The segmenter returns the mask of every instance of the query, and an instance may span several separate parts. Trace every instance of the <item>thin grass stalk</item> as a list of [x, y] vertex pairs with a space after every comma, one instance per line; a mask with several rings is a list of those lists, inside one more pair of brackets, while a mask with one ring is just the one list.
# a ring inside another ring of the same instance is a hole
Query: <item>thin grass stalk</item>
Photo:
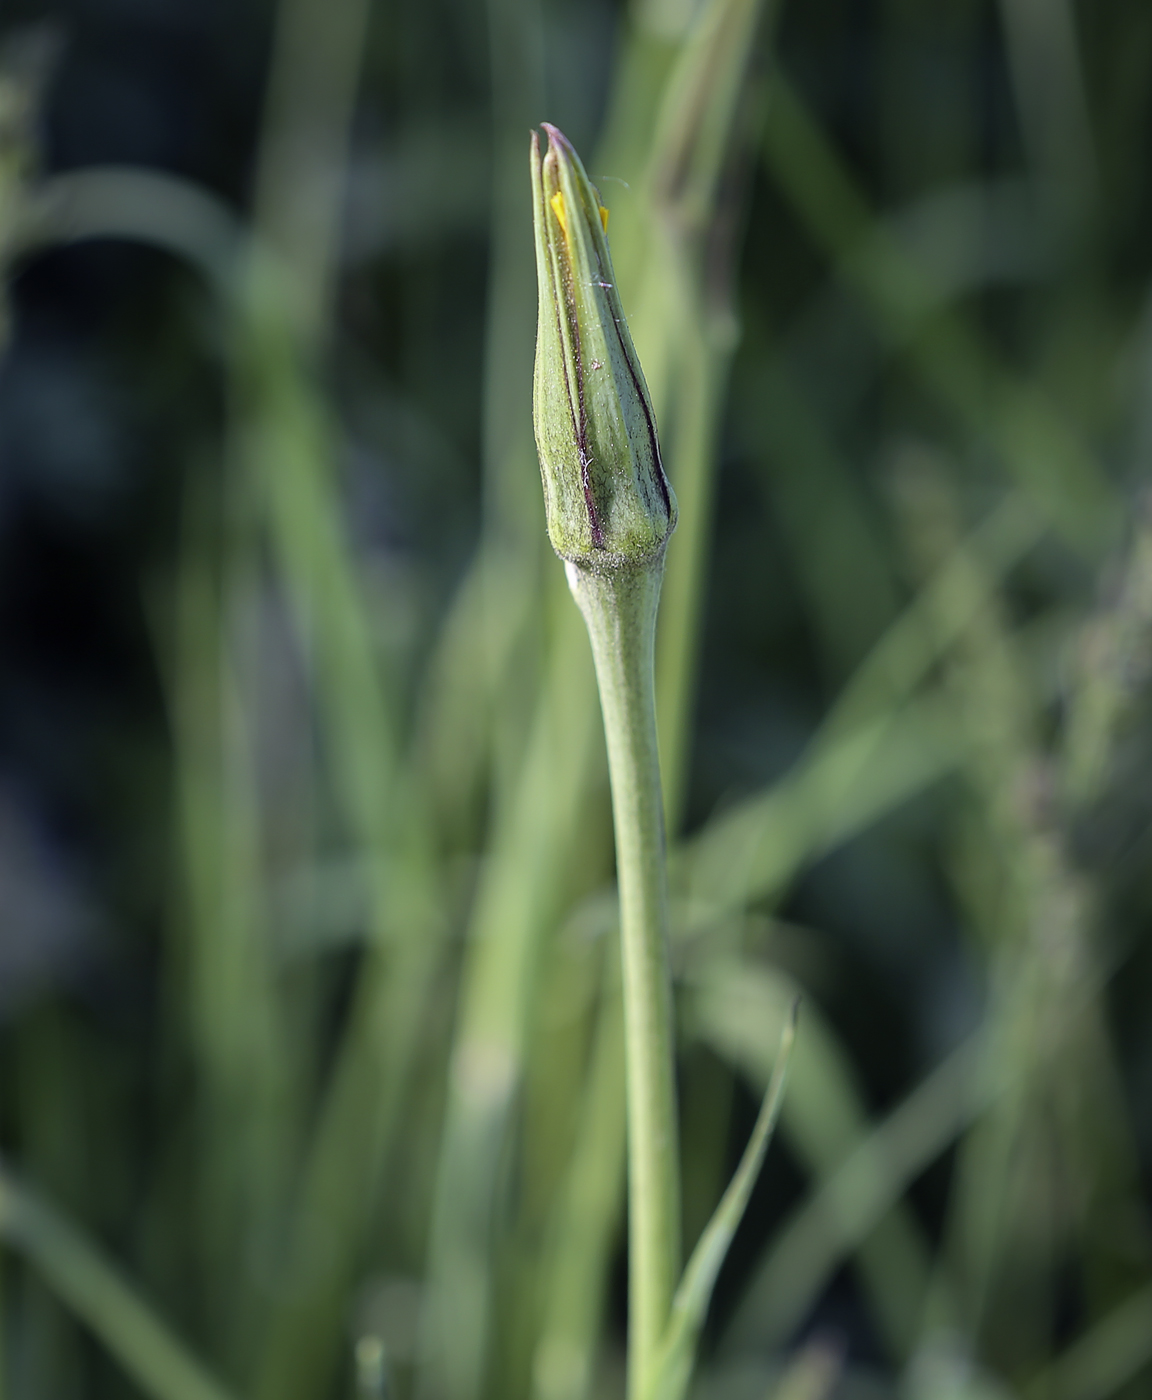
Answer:
[[473, 615], [471, 638], [457, 637], [454, 652], [472, 651], [471, 674], [457, 686], [475, 715], [477, 672], [483, 689], [481, 716], [472, 751], [477, 782], [488, 776], [495, 819], [489, 835], [485, 866], [470, 918], [457, 1024], [449, 1055], [450, 1075], [434, 1190], [418, 1385], [429, 1395], [468, 1396], [478, 1391], [488, 1364], [499, 1364], [499, 1314], [494, 1305], [495, 1213], [506, 1141], [518, 1103], [543, 939], [556, 912], [555, 831], [535, 820], [553, 749], [574, 738], [575, 765], [563, 761], [551, 775], [559, 808], [567, 808], [588, 741], [558, 720], [556, 679], [570, 675], [574, 694], [582, 693], [589, 680], [570, 671], [563, 629], [548, 638], [548, 605], [540, 606], [541, 547], [533, 509], [535, 467], [526, 383], [531, 370], [533, 295], [529, 232], [521, 211], [523, 130], [539, 119], [543, 93], [542, 21], [538, 6], [490, 0], [485, 5], [494, 162], [485, 325], [482, 536], [456, 605]]
[[[623, 128], [626, 110], [616, 111], [599, 167], [630, 176], [645, 193], [642, 205], [614, 238], [617, 266], [625, 286], [637, 288], [631, 322], [663, 434], [669, 475], [682, 499], [684, 524], [669, 550], [658, 650], [657, 697], [662, 762], [669, 819], [675, 827], [680, 809], [690, 725], [703, 581], [707, 565], [719, 415], [735, 340], [731, 279], [742, 224], [737, 216], [743, 185], [723, 177], [737, 167], [747, 124], [747, 86], [765, 10], [775, 8], [761, 0], [712, 0], [694, 19], [665, 78], [648, 152], [636, 152]], [[638, 66], [646, 55], [654, 68], [667, 61], [667, 50], [650, 53], [651, 39], [637, 35], [630, 61]], [[620, 166], [623, 151], [642, 163], [636, 172]]]
[[[355, 575], [332, 481], [326, 475], [333, 449], [326, 421], [296, 363], [268, 347], [265, 358], [277, 371], [263, 386], [263, 419], [253, 467], [263, 473], [273, 534], [315, 677], [315, 693], [342, 818], [363, 864], [368, 911], [368, 945], [302, 1172], [289, 1267], [296, 1280], [269, 1337], [259, 1385], [269, 1394], [310, 1393], [312, 1366], [327, 1370], [342, 1342], [343, 1298], [363, 1242], [361, 1231], [399, 1122], [400, 1104], [424, 1025], [424, 1011], [440, 955], [442, 930], [421, 802], [409, 785], [395, 746], [394, 721], [378, 668], [363, 591]], [[318, 1230], [331, 1240], [326, 1266], [318, 1270], [312, 1242]]]
[[1074, 8], [1069, 0], [1057, 0], [1041, 8], [1023, 0], [1000, 0], [999, 9], [1024, 147], [1049, 222], [1055, 224], [1065, 242], [1082, 238], [1099, 202], [1098, 173]]
[[748, 90], [750, 73], [776, 7], [772, 0], [711, 0], [687, 24], [652, 7], [636, 17], [622, 58], [606, 132], [594, 168], [634, 188], [642, 197], [623, 201], [613, 224], [614, 263], [633, 310], [629, 319], [662, 433], [668, 473], [684, 503], [684, 523], [670, 547], [658, 641], [657, 701], [663, 777], [671, 830], [678, 822], [689, 739], [703, 582], [707, 567], [718, 424], [735, 336], [731, 280], [741, 229], [738, 213], [744, 185], [723, 178], [739, 167], [743, 143], [750, 140]]
[[665, 367], [653, 388], [654, 402], [666, 428], [669, 473], [681, 503], [683, 525], [669, 547], [657, 650], [657, 703], [667, 821], [673, 832], [679, 824], [684, 801], [702, 612], [711, 538], [720, 417], [738, 332], [734, 303], [734, 279], [743, 223], [745, 149], [755, 140], [749, 91], [753, 69], [778, 8], [773, 0], [715, 0], [700, 12], [669, 81], [646, 173], [655, 255], [646, 254], [646, 283], [638, 300], [637, 341], [643, 355], [653, 326], [659, 326]]
[[594, 1381], [606, 1293], [606, 1265], [622, 1210], [626, 1155], [623, 1011], [619, 965], [614, 948], [606, 950], [599, 1007], [585, 1079], [574, 1146], [559, 1202], [542, 1283], [544, 1304], [532, 1366], [530, 1400], [587, 1400]]
[[[555, 1237], [575, 1156], [581, 1151], [580, 1135], [602, 996], [606, 953], [614, 948], [615, 919], [606, 929], [607, 900], [592, 904], [600, 917], [562, 921], [543, 949], [541, 973], [530, 1025], [522, 1092], [514, 1210], [497, 1247], [499, 1372], [510, 1391], [523, 1396], [531, 1391], [534, 1358], [544, 1323], [544, 1302], [555, 1262], [548, 1242]], [[587, 843], [588, 855], [605, 862], [611, 846], [605, 825]], [[594, 1242], [603, 1227], [589, 1219], [585, 1231]], [[614, 1185], [622, 1188], [624, 1167], [620, 1156]], [[609, 1208], [613, 1226], [619, 1223], [619, 1213]], [[612, 1200], [622, 1199], [621, 1190], [615, 1190]], [[619, 1135], [623, 1137], [623, 1100]]]
[[[260, 1358], [257, 1394], [308, 1396], [327, 1381], [343, 1338], [347, 1293], [397, 1124], [402, 1095], [420, 1038], [439, 947], [438, 899], [430, 871], [421, 803], [404, 781], [391, 705], [381, 678], [367, 608], [343, 522], [333, 474], [337, 440], [311, 378], [329, 337], [336, 271], [338, 225], [351, 117], [369, 10], [366, 0], [347, 0], [323, 11], [309, 0], [289, 0], [281, 7], [257, 177], [254, 253], [242, 291], [234, 373], [239, 402], [236, 451], [262, 491], [277, 555], [313, 669], [324, 746], [331, 759], [338, 804], [352, 843], [364, 860], [369, 912], [369, 944], [307, 1156], [287, 1253], [288, 1282]], [[322, 1267], [313, 1248], [318, 1236], [328, 1241]]]
[[511, 799], [522, 776], [522, 734], [539, 699], [539, 689], [524, 681], [545, 666], [548, 643], [540, 628], [545, 616], [538, 604], [544, 559], [535, 518], [535, 467], [529, 402], [523, 388], [531, 374], [534, 291], [531, 274], [531, 242], [523, 214], [522, 133], [540, 119], [544, 101], [543, 15], [537, 0], [486, 0], [487, 72], [490, 95], [493, 170], [489, 217], [489, 258], [486, 290], [483, 377], [481, 537], [463, 589], [478, 591], [485, 645], [479, 658], [491, 704], [486, 713], [485, 753], [496, 807]]
[[670, 548], [666, 584], [667, 604], [661, 615], [656, 688], [663, 771], [666, 775], [666, 819], [672, 832], [680, 826], [685, 801], [706, 575], [709, 560], [722, 393], [734, 345], [703, 348], [689, 335], [679, 370], [683, 373], [672, 469], [685, 524]]
[[[77, 1152], [73, 1133], [83, 1114], [88, 1066], [77, 1062], [83, 1033], [55, 1000], [37, 1010], [19, 1025], [11, 1074], [4, 1077], [15, 1090], [22, 1169], [74, 1213], [100, 1207], [92, 1195], [89, 1174], [95, 1164], [92, 1144], [85, 1142], [86, 1151]], [[13, 1381], [24, 1388], [53, 1393], [80, 1385], [83, 1346], [75, 1317], [35, 1264], [18, 1278], [16, 1325], [8, 1333], [17, 1344]]]
[[369, 0], [342, 0], [322, 6], [315, 0], [281, 0], [276, 8], [272, 59], [257, 157], [253, 229], [282, 262], [290, 280], [281, 288], [286, 325], [297, 348], [308, 358], [324, 348], [331, 330], [339, 248], [338, 241], [348, 143], [371, 6]]
[[178, 811], [187, 920], [171, 970], [186, 989], [187, 1003], [176, 1020], [188, 1033], [198, 1086], [198, 1227], [194, 1233], [211, 1327], [230, 1366], [243, 1372], [259, 1314], [246, 1269], [229, 1268], [224, 1283], [213, 1278], [223, 1259], [266, 1258], [274, 1240], [284, 1184], [284, 1119], [287, 1061], [280, 1044], [280, 1007], [262, 917], [258, 857], [259, 823], [241, 695], [232, 672], [219, 578], [199, 529], [188, 529], [179, 591], [177, 645], [171, 686], [176, 757]]
[[1152, 628], [1152, 496], [1146, 494], [1136, 503], [1127, 553], [1114, 602], [1099, 608], [1082, 632], [1076, 660], [1075, 683], [1068, 702], [1060, 760], [1060, 787], [1064, 805], [1072, 819], [1090, 810], [1106, 794], [1118, 739], [1148, 683], [1152, 670], [1147, 659]]
[[492, 1341], [494, 1219], [506, 1144], [522, 1076], [542, 941], [558, 922], [569, 887], [571, 854], [580, 847], [589, 776], [594, 773], [594, 685], [587, 659], [572, 643], [580, 628], [567, 599], [555, 589], [553, 647], [520, 778], [505, 811], [498, 813], [466, 938], [467, 955], [461, 975], [460, 1008], [451, 1054], [448, 1099], [438, 1166], [428, 1266], [428, 1301], [422, 1320], [420, 1385], [425, 1395], [463, 1400], [480, 1392]]
[[543, 18], [538, 0], [486, 0], [493, 153], [489, 270], [485, 320], [483, 456], [484, 517], [480, 556], [497, 549], [503, 560], [535, 574], [542, 564], [535, 498], [536, 472], [529, 403], [523, 387], [530, 379], [533, 349], [532, 328], [535, 297], [531, 274], [531, 237], [523, 212], [523, 133], [541, 118], [544, 100]]

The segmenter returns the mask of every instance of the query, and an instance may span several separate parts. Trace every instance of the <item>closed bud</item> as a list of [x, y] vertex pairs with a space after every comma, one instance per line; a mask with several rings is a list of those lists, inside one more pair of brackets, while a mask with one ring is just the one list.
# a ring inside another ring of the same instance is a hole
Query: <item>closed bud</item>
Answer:
[[539, 318], [534, 383], [534, 421], [550, 539], [557, 554], [574, 565], [600, 573], [659, 564], [676, 519], [675, 499], [662, 469], [653, 410], [617, 292], [606, 235], [607, 215], [573, 148], [557, 129], [545, 124], [550, 146], [542, 158], [538, 137], [532, 133], [531, 160], [539, 299]]

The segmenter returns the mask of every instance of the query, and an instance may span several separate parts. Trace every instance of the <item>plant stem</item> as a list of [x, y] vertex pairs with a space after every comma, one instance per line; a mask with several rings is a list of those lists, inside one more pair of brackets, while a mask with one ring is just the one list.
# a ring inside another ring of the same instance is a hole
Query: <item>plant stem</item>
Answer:
[[624, 989], [629, 1155], [629, 1397], [644, 1396], [663, 1335], [680, 1266], [680, 1192], [667, 908], [665, 833], [656, 735], [653, 663], [655, 624], [663, 567], [663, 561], [602, 575], [567, 564], [568, 581], [588, 625], [601, 700], [611, 779], [619, 890]]

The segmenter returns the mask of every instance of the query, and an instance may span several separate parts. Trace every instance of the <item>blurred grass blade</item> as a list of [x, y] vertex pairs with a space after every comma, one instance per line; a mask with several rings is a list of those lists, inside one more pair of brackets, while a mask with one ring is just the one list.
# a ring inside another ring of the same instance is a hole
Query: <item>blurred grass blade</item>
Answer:
[[[828, 741], [844, 729], [879, 714], [892, 713], [930, 675], [932, 667], [954, 646], [971, 620], [1009, 574], [1045, 536], [1042, 521], [1022, 496], [1013, 492], [1002, 501], [938, 563], [911, 602], [882, 635], [838, 695], [817, 735], [817, 743]], [[962, 605], [944, 614], [942, 599], [958, 593], [958, 579], [968, 577], [972, 558], [980, 561], [980, 587], [966, 591]]]
[[764, 1400], [828, 1400], [836, 1391], [845, 1369], [844, 1344], [837, 1339], [819, 1333], [795, 1353], [774, 1387]]
[[1025, 147], [1051, 218], [1062, 223], [1064, 236], [1081, 234], [1100, 198], [1099, 180], [1073, 0], [1050, 0], [1041, 6], [1033, 0], [1000, 0], [999, 7]]
[[479, 1391], [492, 1338], [493, 1215], [505, 1145], [519, 1093], [542, 942], [561, 916], [574, 858], [588, 834], [582, 823], [589, 782], [599, 776], [594, 680], [581, 622], [557, 567], [547, 593], [554, 629], [547, 671], [519, 779], [496, 818], [470, 920], [435, 1197], [429, 1260], [429, 1298], [422, 1317], [420, 1384], [429, 1396], [463, 1400]]
[[[250, 469], [268, 487], [274, 536], [313, 666], [331, 760], [346, 820], [360, 849], [366, 853], [373, 937], [389, 943], [398, 924], [436, 925], [435, 900], [428, 898], [417, 801], [399, 798], [393, 719], [373, 654], [372, 630], [329, 470], [335, 451], [332, 430], [315, 386], [304, 371], [305, 343], [322, 337], [331, 280], [331, 231], [310, 227], [301, 246], [282, 247], [281, 199], [300, 213], [299, 190], [263, 192], [278, 251], [242, 241], [241, 231], [223, 204], [189, 182], [159, 172], [113, 167], [70, 172], [43, 184], [21, 228], [22, 246], [95, 237], [136, 238], [188, 259], [205, 272], [224, 306], [240, 313], [236, 353], [251, 417], [240, 436]], [[296, 1226], [301, 1238], [292, 1255], [297, 1278], [284, 1295], [296, 1301], [275, 1317], [264, 1364], [270, 1394], [308, 1388], [311, 1368], [339, 1342], [347, 1275], [366, 1198], [386, 1149], [421, 1018], [421, 1001], [436, 962], [435, 939], [414, 937], [405, 944], [411, 966], [387, 976], [379, 965], [363, 974], [305, 1173]], [[406, 811], [407, 881], [398, 883], [392, 853], [399, 809]], [[337, 1246], [322, 1271], [310, 1243], [319, 1224]], [[298, 276], [286, 282], [284, 252], [300, 256]], [[276, 156], [281, 177], [294, 181], [294, 170], [282, 149]], [[308, 59], [297, 39], [289, 54]], [[347, 48], [333, 55], [339, 67], [347, 60]]]
[[658, 1372], [651, 1391], [651, 1400], [681, 1400], [687, 1390], [695, 1360], [698, 1342], [717, 1277], [743, 1215], [774, 1132], [780, 1114], [795, 1035], [800, 1001], [796, 998], [785, 1021], [775, 1063], [758, 1118], [738, 1168], [693, 1251], [676, 1292], [662, 1349]]
[[221, 295], [233, 285], [243, 244], [243, 227], [221, 199], [189, 180], [164, 172], [134, 166], [90, 166], [57, 174], [39, 184], [29, 199], [14, 233], [18, 250], [26, 254], [48, 245], [100, 238], [126, 239], [161, 248], [198, 268]]
[[1149, 640], [1152, 635], [1152, 497], [1145, 495], [1133, 510], [1132, 534], [1114, 604], [1103, 608], [1086, 624], [1063, 736], [1061, 784], [1065, 801], [1076, 811], [1083, 812], [1100, 799], [1110, 777], [1115, 748], [1125, 720], [1131, 716], [1150, 679]]
[[[662, 772], [670, 831], [675, 832], [682, 803], [704, 573], [712, 522], [712, 499], [719, 418], [737, 336], [733, 291], [747, 179], [741, 158], [755, 138], [749, 94], [751, 72], [777, 8], [775, 0], [710, 0], [698, 9], [677, 47], [661, 42], [642, 26], [655, 18], [647, 13], [618, 67], [619, 90], [603, 150], [591, 169], [594, 178], [601, 169], [634, 185], [643, 197], [623, 202], [613, 225], [613, 255], [627, 312], [660, 427], [663, 457], [680, 504], [680, 525], [668, 551], [657, 646], [657, 700]], [[651, 127], [652, 135], [646, 148], [639, 137]]]
[[[998, 1093], [1001, 1086], [981, 1072], [984, 1056], [983, 1042], [972, 1041], [954, 1052], [875, 1128], [865, 1130], [840, 1165], [819, 1180], [813, 1192], [780, 1229], [728, 1329], [723, 1346], [732, 1353], [750, 1346], [780, 1345], [803, 1318], [847, 1255], [860, 1248], [897, 1204], [910, 1184], [941, 1154]], [[902, 1320], [905, 1334], [913, 1334], [919, 1318], [913, 1315]], [[925, 1302], [925, 1277], [912, 1303]]]
[[368, 0], [280, 0], [276, 7], [272, 55], [256, 164], [253, 227], [287, 272], [280, 307], [287, 342], [311, 356], [326, 344], [331, 327], [350, 134], [371, 6]]
[[675, 886], [684, 891], [689, 928], [696, 928], [743, 908], [756, 899], [780, 896], [794, 877], [812, 862], [955, 770], [963, 752], [940, 702], [920, 699], [888, 717], [872, 721], [805, 756], [779, 784], [715, 817], [697, 837], [683, 847], [673, 866]]
[[1065, 1350], [1038, 1376], [1023, 1388], [1024, 1400], [1107, 1400], [1134, 1382], [1152, 1363], [1152, 1285], [1137, 1291], [1091, 1327]]
[[531, 216], [525, 189], [523, 152], [526, 131], [545, 117], [543, 18], [538, 0], [485, 0], [491, 102], [493, 162], [488, 196], [490, 242], [485, 307], [485, 337], [483, 367], [483, 532], [478, 562], [497, 550], [505, 566], [527, 571], [521, 585], [530, 590], [543, 560], [539, 527], [539, 485], [530, 411], [536, 303]]
[[[919, 1314], [930, 1276], [930, 1249], [914, 1215], [898, 1202], [906, 1179], [891, 1174], [887, 1158], [879, 1151], [862, 1156], [850, 1189], [836, 1196], [831, 1211], [820, 1187], [821, 1205], [816, 1208], [818, 1227], [804, 1238], [808, 1248], [790, 1251], [781, 1286], [775, 1293], [759, 1292], [748, 1316], [777, 1344], [784, 1339], [777, 1322], [780, 1309], [806, 1309], [827, 1278], [827, 1247], [836, 1265], [851, 1253], [856, 1264], [880, 1341], [895, 1360], [904, 1359], [915, 1344]], [[870, 1138], [868, 1108], [850, 1055], [816, 1004], [809, 999], [804, 1031], [792, 1059], [789, 1093], [784, 1104], [782, 1128], [788, 1148], [814, 1183], [834, 1181]], [[770, 1080], [773, 1027], [784, 1022], [797, 990], [792, 980], [749, 959], [711, 959], [703, 951], [689, 978], [694, 993], [689, 1005], [695, 1033], [758, 1088]], [[873, 1218], [861, 1234], [850, 1233], [849, 1223], [878, 1195], [896, 1208]], [[747, 1340], [760, 1345], [759, 1331]], [[787, 1313], [793, 1323], [800, 1314]]]
[[[304, 1170], [290, 1254], [293, 1281], [267, 1341], [258, 1394], [306, 1396], [334, 1364], [366, 1207], [373, 1201], [397, 1126], [399, 1106], [423, 1028], [423, 1009], [440, 954], [439, 892], [433, 877], [422, 796], [412, 788], [399, 748], [395, 707], [374, 641], [371, 614], [342, 512], [334, 469], [338, 448], [335, 428], [305, 365], [305, 346], [297, 343], [280, 297], [291, 299], [273, 265], [255, 263], [238, 336], [235, 386], [246, 411], [237, 416], [235, 447], [243, 470], [262, 495], [278, 567], [288, 590], [313, 681], [323, 745], [344, 829], [363, 862], [367, 891], [367, 955], [361, 963]], [[318, 1270], [312, 1242], [319, 1234], [329, 1240], [325, 1267]], [[301, 316], [314, 301], [311, 293], [296, 311]]]
[[1038, 541], [1042, 528], [1020, 498], [1010, 497], [975, 530], [967, 547], [982, 561], [986, 588], [967, 597], [964, 608], [939, 625], [940, 598], [955, 593], [958, 572], [968, 572], [968, 554], [957, 549], [881, 637], [847, 683], [802, 758], [778, 784], [713, 819], [681, 850], [677, 873], [690, 898], [729, 912], [750, 900], [781, 891], [799, 868], [954, 768], [962, 752], [954, 724], [931, 698], [907, 703], [937, 661], [956, 640], [992, 585]]
[[112, 1263], [82, 1233], [0, 1167], [0, 1236], [34, 1265], [58, 1295], [86, 1325], [141, 1389], [154, 1400], [234, 1400], [230, 1394], [180, 1342]]
[[1019, 378], [960, 311], [934, 312], [941, 299], [926, 270], [913, 261], [873, 215], [847, 169], [792, 83], [777, 69], [772, 80], [764, 150], [772, 176], [817, 243], [833, 258], [838, 274], [863, 297], [887, 337], [906, 354], [910, 366], [976, 440], [990, 442], [1006, 468], [1044, 511], [1069, 542], [1090, 557], [1115, 526], [1115, 504], [1110, 486], [1087, 447], [1036, 386]]
[[[656, 662], [672, 874], [686, 1236], [695, 1237], [724, 1191], [732, 1106], [768, 1091], [747, 1154], [681, 1279], [660, 1400], [1142, 1400], [1152, 1392], [1152, 1238], [1147, 1217], [1148, 794], [1152, 789], [1152, 372], [1148, 155], [1152, 12], [1148, 0], [789, 6], [778, 0], [629, 0], [592, 7], [512, 0], [383, 7], [370, 0], [288, 0], [208, 10], [89, 0], [80, 25], [0, 20], [0, 532], [6, 588], [0, 622], [0, 1132], [19, 1171], [0, 1168], [0, 1400], [126, 1392], [160, 1400], [314, 1400], [621, 1400], [625, 1383], [626, 1117], [605, 764], [585, 635], [542, 531], [529, 419], [534, 297], [523, 137], [546, 116], [588, 141], [608, 111], [590, 174], [611, 210], [613, 260], [683, 516], [669, 553]], [[792, 1185], [758, 1258], [742, 1268], [762, 1191]], [[807, 1004], [791, 1055], [776, 1050], [799, 986]], [[52, 170], [115, 150], [139, 163]], [[777, 1110], [773, 1154], [737, 1227]], [[136, 584], [155, 606], [151, 668]], [[701, 605], [719, 622], [701, 674]]]
[[611, 1254], [624, 1202], [626, 1124], [625, 1115], [623, 1014], [619, 966], [614, 944], [606, 948], [602, 991], [571, 1160], [559, 1199], [545, 1270], [536, 1276], [536, 1286], [544, 1290], [544, 1309], [532, 1365], [531, 1400], [588, 1400], [592, 1393]]
[[[954, 1173], [945, 1251], [962, 1323], [973, 1342], [990, 1349], [1009, 1343], [1021, 1361], [1033, 1365], [1046, 1351], [1054, 1314], [1047, 1262], [1068, 1246], [1095, 1202], [1110, 1196], [1136, 1202], [1123, 1094], [1118, 1092], [1098, 997], [1101, 981], [1092, 939], [1094, 918], [1086, 872], [1075, 867], [1057, 821], [1021, 795], [1045, 761], [1042, 701], [1011, 627], [1005, 600], [990, 586], [979, 561], [958, 545], [961, 513], [955, 487], [941, 462], [922, 451], [906, 463], [899, 499], [910, 548], [922, 569], [946, 554], [959, 559], [950, 590], [938, 594], [939, 626], [951, 630], [959, 613], [969, 619], [942, 675], [957, 720], [971, 740], [966, 774], [978, 813], [967, 838], [969, 871], [980, 894], [972, 901], [972, 917], [991, 950], [992, 986], [985, 1033], [990, 1057], [1010, 1082], [963, 1144]], [[1075, 1173], [1086, 1137], [1095, 1141], [1094, 1164], [1079, 1181], [1076, 1207], [1062, 1208], [1042, 1187], [1048, 1164], [1059, 1160], [1063, 1170]], [[1087, 1267], [1100, 1246], [1081, 1241]], [[1012, 1321], [1007, 1326], [1001, 1304], [1011, 1299]]]
[[762, 479], [774, 512], [781, 516], [788, 538], [794, 571], [807, 602], [831, 680], [841, 682], [898, 613], [900, 600], [883, 536], [855, 463], [841, 451], [783, 354], [764, 367], [756, 426], [771, 449]]
[[[675, 227], [676, 237], [691, 241], [706, 241], [720, 210], [719, 183], [732, 158], [732, 141], [739, 131], [739, 109], [744, 102], [759, 31], [774, 20], [780, 8], [779, 0], [713, 0], [701, 12], [670, 77], [649, 156], [650, 194], [659, 213]], [[714, 313], [731, 314], [725, 300], [731, 288], [710, 288], [717, 301], [712, 308]]]
[[755, 138], [748, 94], [753, 64], [778, 9], [777, 0], [713, 0], [702, 10], [669, 80], [651, 151], [647, 178], [654, 238], [644, 246], [646, 278], [636, 302], [635, 330], [638, 349], [648, 373], [670, 477], [680, 504], [680, 526], [668, 549], [657, 643], [657, 704], [665, 803], [670, 832], [677, 830], [683, 805], [705, 577], [711, 533], [720, 416], [738, 336], [734, 289], [748, 177], [742, 157]]
[[168, 953], [172, 985], [183, 990], [183, 1001], [169, 1008], [175, 1023], [186, 1027], [195, 1074], [197, 1258], [223, 1356], [240, 1367], [246, 1363], [258, 1304], [243, 1259], [271, 1259], [278, 1246], [289, 1159], [291, 1080], [296, 1065], [289, 1049], [263, 900], [261, 824], [251, 740], [257, 716], [232, 663], [245, 650], [237, 623], [254, 599], [243, 546], [228, 540], [222, 562], [208, 525], [220, 503], [189, 491], [177, 596], [175, 644], [168, 684], [186, 923], [174, 936], [177, 946]]
[[257, 1394], [280, 1400], [314, 1395], [327, 1384], [344, 1340], [349, 1289], [396, 1131], [439, 954], [438, 893], [430, 865], [423, 802], [406, 780], [392, 690], [375, 646], [371, 614], [343, 511], [336, 471], [341, 437], [316, 379], [330, 338], [351, 127], [370, 11], [368, 0], [322, 5], [313, 0], [280, 0], [257, 167], [252, 249], [237, 298], [231, 365], [231, 452], [235, 469], [261, 505], [311, 668], [321, 734], [345, 831], [363, 861], [368, 887], [368, 951], [360, 965], [302, 1171], [286, 1256], [286, 1275], [258, 1363]]

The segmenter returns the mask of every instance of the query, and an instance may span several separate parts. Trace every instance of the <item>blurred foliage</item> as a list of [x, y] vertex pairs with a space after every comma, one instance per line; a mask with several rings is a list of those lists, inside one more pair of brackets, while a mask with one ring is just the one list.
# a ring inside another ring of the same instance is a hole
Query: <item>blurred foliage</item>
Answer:
[[0, 408], [0, 1400], [145, 1395], [158, 1400], [583, 1400], [623, 1394], [623, 1131], [620, 1016], [606, 775], [587, 642], [546, 539], [529, 414], [535, 312], [526, 133], [547, 118], [574, 139], [610, 208], [614, 260], [682, 509], [670, 554], [657, 663], [672, 859], [687, 1247], [702, 1230], [744, 1147], [794, 993], [805, 1001], [781, 1129], [717, 1286], [696, 1391], [701, 1400], [1141, 1400], [1152, 1383], [1152, 1084], [1149, 681], [1152, 664], [1151, 10], [1140, 0], [812, 0], [487, 0], [486, 4], [281, 0], [266, 6], [17, 0], [0, 15], [0, 256], [7, 270]]

